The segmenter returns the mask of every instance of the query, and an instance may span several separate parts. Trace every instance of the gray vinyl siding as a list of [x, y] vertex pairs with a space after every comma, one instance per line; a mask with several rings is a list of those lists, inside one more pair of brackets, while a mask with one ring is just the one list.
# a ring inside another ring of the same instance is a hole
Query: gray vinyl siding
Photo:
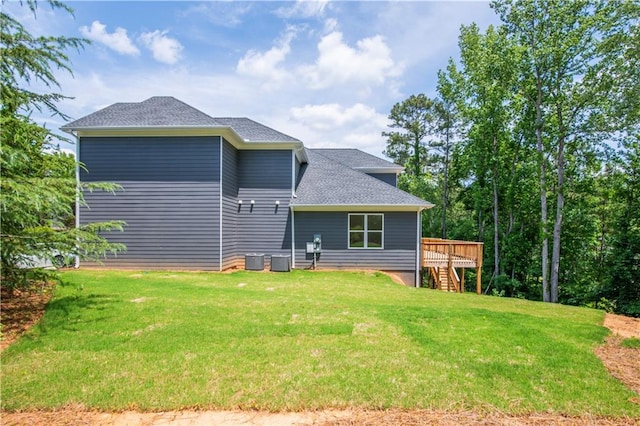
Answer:
[[127, 251], [105, 260], [105, 264], [121, 267], [152, 268], [180, 268], [219, 270], [220, 186], [220, 137], [136, 137], [94, 138], [80, 138], [80, 161], [84, 163], [89, 172], [81, 171], [81, 181], [86, 182], [106, 181], [120, 184], [124, 188], [115, 195], [102, 192], [84, 193], [88, 208], [81, 208], [80, 223], [111, 220], [124, 220], [127, 224], [124, 232], [116, 232], [105, 235], [110, 241], [124, 243], [127, 247]]
[[[314, 234], [320, 233], [322, 237], [322, 252], [319, 256], [318, 267], [339, 269], [344, 268], [369, 269], [393, 271], [416, 271], [416, 224], [417, 216], [415, 212], [386, 212], [380, 211], [384, 216], [384, 249], [348, 249], [348, 212], [295, 212], [295, 260], [296, 268], [303, 269], [312, 265], [312, 255], [306, 255], [306, 242], [310, 242]], [[349, 213], [357, 213], [356, 210]]]
[[397, 187], [397, 175], [394, 173], [367, 173], [368, 175], [378, 179], [395, 187]]
[[237, 251], [238, 193], [238, 151], [230, 143], [223, 139], [222, 181], [222, 219], [223, 223], [222, 236], [223, 247], [222, 260], [222, 269], [226, 269], [235, 266], [241, 266], [240, 261], [242, 260]]
[[[242, 205], [236, 205], [237, 217], [237, 252], [243, 258], [246, 253], [254, 253], [265, 254], [266, 267], [269, 267], [270, 255], [277, 254], [290, 254], [289, 202], [291, 198], [292, 156], [292, 150], [239, 150], [238, 155], [238, 199], [243, 201]], [[250, 205], [253, 199], [255, 204]], [[280, 203], [277, 207], [276, 200]]]

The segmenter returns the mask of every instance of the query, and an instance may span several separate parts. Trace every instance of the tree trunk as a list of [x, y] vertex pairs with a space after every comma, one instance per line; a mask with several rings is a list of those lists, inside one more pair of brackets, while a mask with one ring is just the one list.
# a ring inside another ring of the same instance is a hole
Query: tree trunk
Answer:
[[499, 212], [498, 205], [498, 196], [497, 183], [494, 178], [493, 189], [493, 202], [494, 206], [493, 210], [494, 222], [494, 276], [497, 278], [500, 273], [500, 265], [499, 242], [499, 223], [498, 216]]
[[561, 106], [557, 106], [557, 115], [560, 135], [558, 139], [557, 155], [556, 159], [557, 163], [557, 198], [556, 215], [553, 232], [553, 241], [550, 282], [551, 302], [558, 303], [558, 294], [559, 272], [560, 260], [561, 238], [561, 231], [563, 218], [564, 198], [564, 183], [565, 179], [564, 166], [564, 158], [565, 136]]
[[493, 172], [493, 205], [494, 239], [494, 277], [497, 278], [500, 273], [500, 265], [499, 242], [499, 216], [498, 193], [498, 187], [497, 180], [498, 182], [497, 157], [497, 138], [494, 134], [493, 141], [493, 155], [494, 159]]
[[551, 295], [548, 278], [549, 267], [548, 263], [549, 257], [549, 244], [547, 230], [548, 212], [547, 201], [546, 178], [546, 167], [542, 137], [542, 81], [537, 77], [536, 86], [537, 94], [535, 103], [536, 121], [535, 131], [536, 135], [536, 145], [540, 170], [541, 211], [541, 227], [542, 237], [541, 258], [543, 301], [547, 302], [551, 302]]
[[[560, 258], [561, 236], [561, 231], [563, 215], [564, 197], [562, 193], [558, 191], [557, 198], [557, 202], [556, 217], [554, 225], [553, 236], [552, 261], [550, 280], [550, 302], [554, 303], [558, 303], [558, 292], [559, 274]], [[560, 180], [560, 170], [558, 173], [558, 177]]]
[[448, 196], [448, 186], [449, 164], [449, 141], [450, 139], [449, 130], [447, 130], [445, 140], [445, 149], [444, 168], [443, 172], [444, 176], [443, 188], [442, 207], [442, 238], [445, 239], [447, 238], [447, 218]]
[[422, 176], [422, 174], [420, 156], [420, 140], [421, 139], [417, 138], [414, 140], [413, 149], [413, 165], [414, 173], [417, 179], [418, 178]]

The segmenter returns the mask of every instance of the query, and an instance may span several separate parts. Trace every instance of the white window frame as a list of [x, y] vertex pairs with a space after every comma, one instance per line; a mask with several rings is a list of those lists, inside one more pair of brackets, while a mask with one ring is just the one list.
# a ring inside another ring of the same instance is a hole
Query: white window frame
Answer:
[[[383, 213], [348, 213], [347, 233], [347, 237], [348, 249], [353, 250], [383, 250], [384, 246], [385, 238], [384, 239], [385, 231], [385, 222]], [[369, 247], [368, 240], [368, 216], [380, 216], [381, 218], [382, 227], [381, 231], [377, 230], [373, 230], [370, 232], [381, 232], [381, 247]], [[364, 232], [364, 247], [351, 247], [351, 239], [350, 237], [352, 232]], [[351, 224], [351, 216], [364, 216], [364, 230], [360, 231], [352, 231], [350, 226]]]

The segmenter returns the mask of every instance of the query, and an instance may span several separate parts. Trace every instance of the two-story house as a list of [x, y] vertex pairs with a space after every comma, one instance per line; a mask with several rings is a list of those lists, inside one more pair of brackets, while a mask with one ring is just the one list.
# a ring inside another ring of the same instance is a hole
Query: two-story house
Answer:
[[[292, 268], [310, 268], [315, 259], [318, 269], [372, 269], [394, 272], [408, 285], [418, 285], [420, 266], [421, 211], [433, 205], [396, 188], [396, 180], [403, 167], [355, 149], [307, 149], [301, 141], [246, 118], [226, 118], [212, 117], [172, 97], [154, 97], [139, 103], [117, 103], [61, 127], [77, 137], [77, 157], [87, 168], [79, 170], [79, 179], [84, 182], [108, 181], [120, 184], [123, 189], [116, 194], [97, 192], [84, 194], [88, 205], [78, 210], [79, 223], [122, 219], [127, 224], [124, 231], [106, 235], [109, 240], [126, 244], [127, 252], [106, 258], [105, 265], [119, 268], [221, 270], [243, 266], [247, 253], [264, 253], [267, 265], [271, 255], [290, 256]], [[309, 254], [307, 244], [317, 235], [321, 236], [321, 252]]]

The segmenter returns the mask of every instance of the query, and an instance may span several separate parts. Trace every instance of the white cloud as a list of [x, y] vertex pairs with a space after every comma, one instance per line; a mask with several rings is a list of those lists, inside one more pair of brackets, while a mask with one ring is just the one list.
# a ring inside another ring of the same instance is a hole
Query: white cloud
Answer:
[[335, 85], [348, 83], [381, 85], [389, 78], [397, 77], [402, 74], [404, 68], [402, 64], [395, 63], [391, 56], [391, 50], [387, 45], [383, 36], [378, 35], [357, 41], [356, 46], [352, 47], [345, 43], [341, 32], [334, 31], [322, 38], [318, 45], [319, 55], [314, 65], [306, 65], [299, 68], [299, 72], [308, 82], [311, 88], [322, 89]]
[[285, 18], [308, 18], [320, 16], [323, 16], [325, 10], [329, 4], [329, 0], [296, 0], [295, 4], [290, 7], [281, 7], [276, 10], [275, 13], [278, 17]]
[[136, 56], [140, 53], [138, 48], [134, 45], [129, 37], [128, 37], [126, 29], [119, 27], [112, 33], [107, 33], [106, 26], [99, 21], [94, 21], [91, 25], [91, 27], [83, 26], [80, 29], [81, 34], [85, 37], [91, 40], [96, 41], [121, 54]]
[[291, 50], [290, 44], [296, 34], [296, 27], [288, 27], [283, 36], [278, 40], [272, 48], [265, 52], [261, 52], [254, 50], [249, 50], [238, 62], [236, 68], [238, 74], [246, 76], [253, 77], [263, 80], [263, 88], [268, 89], [276, 87], [288, 77], [290, 73], [280, 66], [289, 54]]
[[211, 2], [199, 4], [186, 10], [183, 14], [185, 16], [195, 15], [207, 17], [205, 18], [214, 25], [231, 28], [236, 27], [242, 23], [242, 17], [252, 9], [252, 3], [236, 2], [223, 2], [217, 1], [215, 2]]
[[183, 47], [177, 40], [166, 36], [167, 32], [156, 30], [157, 31], [143, 33], [138, 40], [152, 52], [154, 59], [160, 62], [168, 64], [175, 64], [180, 58]]
[[[404, 66], [395, 62], [392, 58], [390, 49], [381, 35], [358, 40], [354, 48], [344, 42], [342, 32], [334, 31], [321, 38], [317, 46], [318, 52], [315, 62], [296, 66], [287, 62], [292, 53], [291, 42], [303, 27], [289, 26], [281, 38], [267, 51], [250, 50], [236, 63], [237, 74], [261, 80], [261, 88], [267, 90], [281, 87], [284, 81], [291, 81], [292, 77], [298, 77], [295, 83], [307, 89], [316, 90], [343, 87], [348, 84], [359, 99], [369, 97], [373, 91], [370, 86], [379, 86], [384, 84], [396, 91], [397, 83], [393, 80], [402, 74]], [[326, 23], [329, 28], [335, 28], [337, 21], [329, 19]]]
[[357, 103], [349, 107], [336, 103], [309, 105], [301, 107], [295, 107], [290, 109], [290, 121], [281, 125], [296, 129], [300, 138], [304, 141], [305, 145], [309, 147], [342, 148], [348, 147], [361, 149], [374, 155], [380, 156], [385, 143], [384, 139], [381, 134], [388, 124], [388, 120], [386, 116], [377, 112], [374, 108], [368, 105]]
[[372, 107], [359, 103], [347, 108], [337, 103], [313, 105], [308, 104], [302, 107], [295, 107], [291, 109], [291, 114], [293, 119], [301, 122], [314, 130], [323, 131], [365, 122], [369, 122], [373, 124], [386, 126], [386, 117], [379, 114]]

